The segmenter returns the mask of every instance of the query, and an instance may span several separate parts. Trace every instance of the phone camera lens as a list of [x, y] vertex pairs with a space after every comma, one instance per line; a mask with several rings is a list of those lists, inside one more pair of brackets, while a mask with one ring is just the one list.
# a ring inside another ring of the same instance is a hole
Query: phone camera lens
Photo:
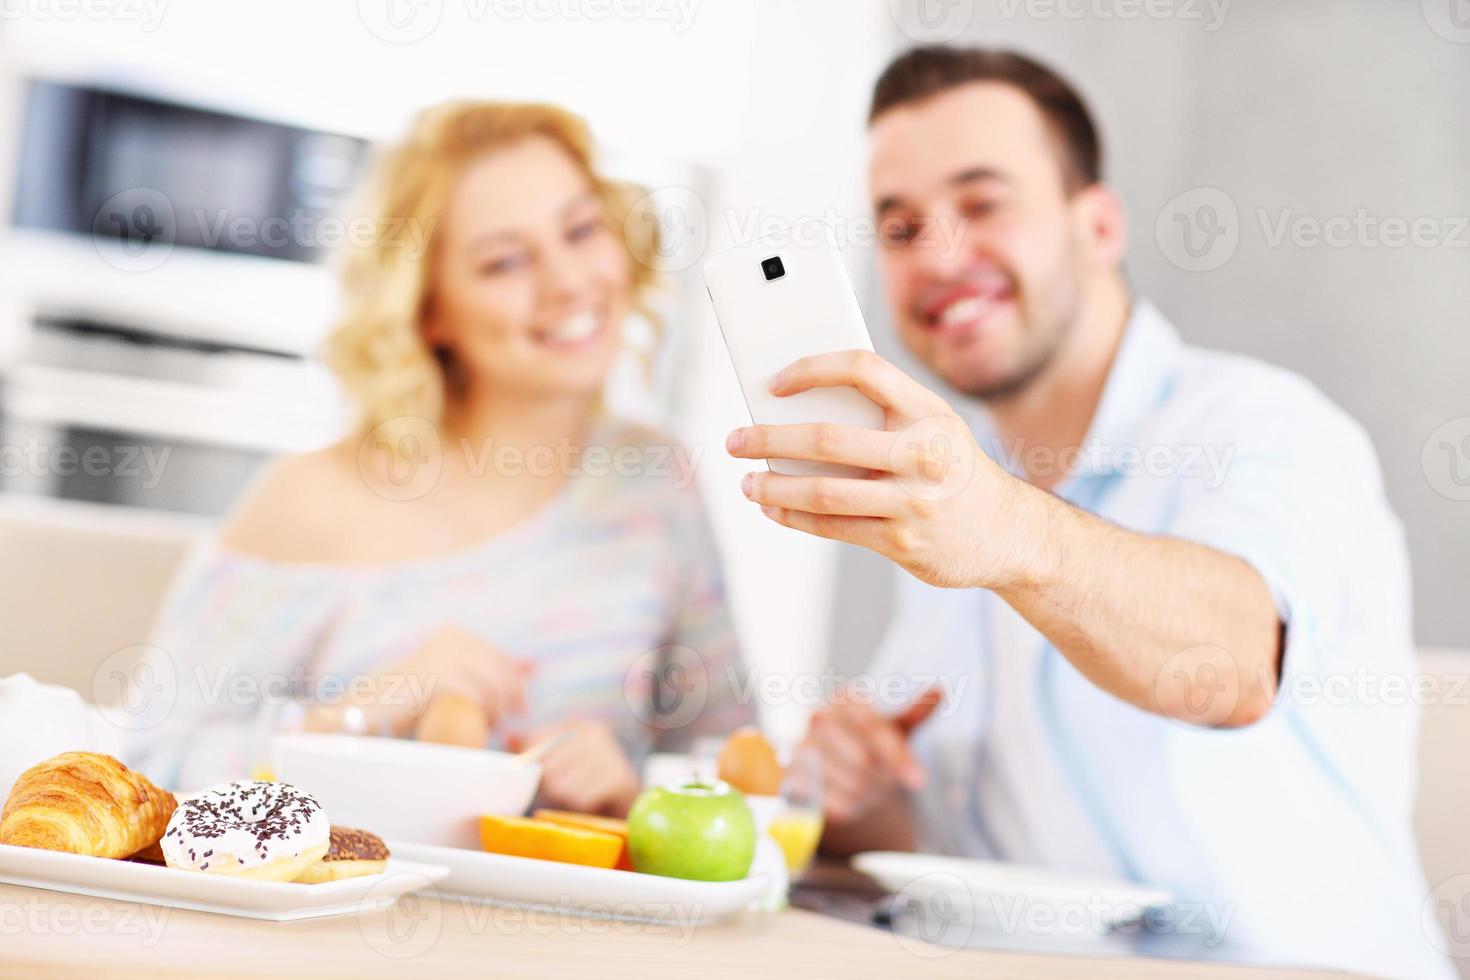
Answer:
[[766, 281], [773, 281], [782, 278], [785, 274], [784, 264], [779, 256], [773, 256], [766, 259], [761, 262], [761, 267]]

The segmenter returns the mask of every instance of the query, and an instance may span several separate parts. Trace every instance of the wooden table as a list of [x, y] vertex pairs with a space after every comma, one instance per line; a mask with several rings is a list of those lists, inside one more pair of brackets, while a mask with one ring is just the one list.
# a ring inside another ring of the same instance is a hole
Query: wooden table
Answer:
[[1149, 978], [1176, 980], [1299, 980], [1349, 976], [1340, 973], [1290, 971], [1152, 959], [1098, 958], [945, 949], [797, 909], [766, 915], [747, 914], [724, 923], [693, 928], [595, 920], [411, 895], [390, 909], [333, 918], [276, 923], [170, 909], [0, 884], [0, 977], [106, 976], [123, 978], [268, 976], [283, 978], [517, 976], [610, 980], [667, 976], [708, 978], [764, 976], [903, 980], [915, 976], [1023, 980]]

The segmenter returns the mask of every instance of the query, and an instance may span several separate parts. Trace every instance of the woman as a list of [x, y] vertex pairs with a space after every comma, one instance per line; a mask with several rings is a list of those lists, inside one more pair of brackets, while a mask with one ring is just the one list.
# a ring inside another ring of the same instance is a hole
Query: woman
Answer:
[[[634, 189], [604, 180], [592, 169], [590, 136], [577, 118], [545, 105], [458, 103], [422, 113], [406, 141], [386, 154], [372, 183], [372, 212], [383, 235], [349, 254], [345, 270], [346, 312], [328, 343], [328, 360], [362, 412], [355, 433], [333, 447], [275, 462], [212, 542], [189, 561], [168, 601], [155, 640], [178, 681], [178, 703], [152, 745], [175, 762], [172, 784], [186, 789], [250, 770], [282, 713], [261, 708], [306, 698], [306, 726], [517, 748], [568, 732], [544, 759], [543, 803], [589, 812], [623, 814], [638, 791], [638, 760], [656, 743], [727, 730], [748, 718], [730, 683], [736, 655], [715, 548], [683, 454], [651, 434], [605, 417], [600, 397], [620, 348], [621, 325], [653, 287], [651, 227], [626, 220]], [[679, 684], [676, 705], [651, 687], [663, 669]], [[167, 782], [171, 773], [155, 758], [149, 769]]]

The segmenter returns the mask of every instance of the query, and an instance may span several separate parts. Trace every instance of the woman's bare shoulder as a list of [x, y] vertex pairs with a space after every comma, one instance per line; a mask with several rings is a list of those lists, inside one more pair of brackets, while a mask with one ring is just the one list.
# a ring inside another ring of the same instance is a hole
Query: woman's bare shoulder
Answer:
[[366, 505], [367, 488], [357, 468], [355, 447], [345, 441], [311, 452], [281, 457], [271, 462], [241, 499], [220, 530], [220, 542], [225, 548], [255, 557], [279, 561], [336, 561], [342, 544]]

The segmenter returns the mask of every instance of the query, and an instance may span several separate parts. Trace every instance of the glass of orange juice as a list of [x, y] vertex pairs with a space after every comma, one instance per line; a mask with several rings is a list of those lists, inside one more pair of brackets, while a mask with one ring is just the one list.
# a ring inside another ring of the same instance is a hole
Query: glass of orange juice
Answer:
[[816, 852], [823, 828], [822, 780], [819, 760], [810, 752], [796, 750], [786, 766], [781, 786], [782, 808], [772, 818], [767, 831], [782, 850], [791, 879], [796, 880], [809, 866]]

